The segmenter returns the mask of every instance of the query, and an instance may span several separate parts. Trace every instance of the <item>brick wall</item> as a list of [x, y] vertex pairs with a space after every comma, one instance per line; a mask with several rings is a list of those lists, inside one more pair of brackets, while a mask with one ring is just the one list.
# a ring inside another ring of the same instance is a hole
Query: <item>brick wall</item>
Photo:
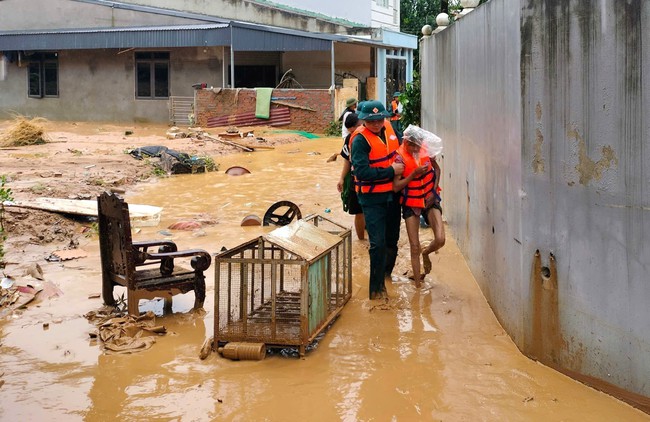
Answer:
[[[289, 104], [291, 119], [291, 124], [280, 127], [288, 129], [301, 130], [320, 134], [324, 133], [330, 122], [335, 119], [332, 104], [332, 95], [326, 90], [273, 89], [272, 97], [283, 97], [277, 100], [283, 105], [272, 101], [271, 107], [284, 107]], [[255, 112], [256, 104], [256, 93], [254, 89], [227, 89], [216, 88], [212, 89], [200, 89], [195, 91], [196, 117], [196, 124], [205, 127], [209, 118]]]

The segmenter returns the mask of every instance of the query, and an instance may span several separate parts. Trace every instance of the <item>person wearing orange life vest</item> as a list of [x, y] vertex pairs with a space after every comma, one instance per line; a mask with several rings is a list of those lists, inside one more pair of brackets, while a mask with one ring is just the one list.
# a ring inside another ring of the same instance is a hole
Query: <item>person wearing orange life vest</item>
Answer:
[[366, 101], [359, 108], [358, 118], [363, 121], [363, 126], [358, 128], [353, 135], [351, 149], [351, 162], [358, 199], [364, 214], [369, 241], [370, 272], [369, 283], [369, 299], [378, 299], [387, 298], [385, 278], [390, 277], [396, 261], [400, 227], [400, 213], [399, 196], [393, 192], [393, 181], [396, 175], [401, 175], [405, 165], [393, 162], [400, 140], [386, 119], [390, 115], [380, 101]]
[[344, 121], [344, 125], [348, 130], [348, 134], [344, 140], [343, 146], [340, 154], [344, 159], [341, 175], [337, 184], [337, 189], [341, 194], [341, 198], [343, 202], [343, 210], [354, 216], [354, 225], [355, 231], [359, 240], [365, 240], [365, 221], [362, 209], [359, 203], [352, 176], [350, 158], [350, 148], [351, 140], [357, 128], [361, 126], [361, 121], [358, 120], [358, 116], [354, 113], [349, 113]]
[[390, 111], [392, 115], [390, 118], [390, 122], [395, 132], [401, 132], [401, 115], [403, 107], [399, 100], [400, 93], [401, 92], [397, 91], [393, 93], [393, 98], [390, 104]]
[[[405, 133], [402, 144], [398, 150], [396, 161], [405, 164], [404, 173], [400, 176], [395, 176], [393, 190], [400, 193], [400, 202], [402, 206], [402, 216], [405, 221], [407, 233], [409, 240], [411, 264], [415, 286], [419, 288], [424, 275], [429, 273], [432, 266], [429, 255], [442, 247], [445, 242], [444, 227], [442, 223], [442, 210], [440, 206], [439, 188], [440, 168], [434, 157], [430, 157], [420, 138]], [[421, 251], [419, 236], [419, 227], [420, 215], [424, 215], [431, 225], [434, 236], [434, 241]], [[424, 265], [424, 274], [420, 274], [420, 254], [422, 254]]]

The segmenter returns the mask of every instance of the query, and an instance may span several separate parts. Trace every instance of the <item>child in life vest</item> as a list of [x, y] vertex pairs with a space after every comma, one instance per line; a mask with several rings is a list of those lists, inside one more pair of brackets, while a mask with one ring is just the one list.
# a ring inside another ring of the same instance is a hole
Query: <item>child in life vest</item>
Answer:
[[[404, 173], [400, 176], [396, 176], [393, 183], [393, 191], [401, 192], [400, 201], [402, 208], [402, 216], [405, 221], [406, 228], [409, 241], [411, 262], [415, 286], [419, 288], [424, 275], [430, 272], [432, 266], [429, 255], [442, 247], [445, 242], [445, 235], [442, 220], [439, 191], [440, 168], [435, 159], [435, 155], [439, 153], [442, 148], [440, 139], [429, 132], [415, 126], [410, 126], [404, 131], [403, 143], [397, 151], [396, 162], [404, 163]], [[434, 240], [421, 250], [419, 238], [419, 222], [422, 214], [429, 223], [434, 233]], [[422, 255], [424, 266], [424, 274], [420, 270], [420, 255]]]

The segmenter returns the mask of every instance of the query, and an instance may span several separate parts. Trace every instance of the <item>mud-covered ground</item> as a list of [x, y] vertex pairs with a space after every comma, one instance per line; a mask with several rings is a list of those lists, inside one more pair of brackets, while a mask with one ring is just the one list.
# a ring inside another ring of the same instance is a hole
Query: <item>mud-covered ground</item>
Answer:
[[[216, 277], [213, 267], [207, 274], [205, 312], [191, 312], [193, 293], [174, 296], [174, 313], [157, 319], [167, 330], [150, 349], [127, 355], [108, 354], [89, 334], [94, 328], [85, 315], [102, 307], [98, 242], [91, 222], [46, 212], [10, 207], [5, 214], [9, 237], [5, 244], [6, 272], [17, 276], [17, 280], [41, 286], [43, 290], [24, 308], [0, 313], [0, 420], [29, 420], [102, 421], [125, 420], [203, 421], [296, 420], [323, 421], [550, 421], [649, 421], [649, 416], [606, 394], [599, 392], [523, 356], [495, 318], [448, 230], [447, 243], [433, 259], [433, 269], [418, 290], [406, 275], [410, 267], [408, 241], [402, 224], [398, 261], [388, 288], [388, 302], [368, 300], [368, 243], [352, 239], [351, 297], [333, 325], [304, 359], [275, 353], [260, 361], [232, 361], [213, 353], [203, 361], [198, 357], [202, 343], [214, 332]], [[210, 141], [185, 139], [167, 140], [165, 126], [132, 127], [48, 122], [49, 144], [0, 150], [0, 175], [6, 175], [15, 200], [25, 201], [39, 196], [90, 199], [105, 189], [124, 189], [129, 203], [164, 207], [160, 226], [136, 228], [133, 240], [150, 240], [171, 235], [181, 248], [200, 248], [213, 252], [245, 242], [264, 232], [265, 227], [240, 227], [241, 220], [249, 214], [261, 215], [275, 200], [289, 200], [299, 205], [304, 215], [318, 212], [349, 228], [353, 218], [342, 210], [336, 184], [342, 163], [326, 160], [340, 148], [340, 139], [309, 140], [295, 134], [254, 131], [277, 149], [253, 154], [232, 154], [237, 149]], [[216, 174], [166, 178], [155, 175], [151, 164], [123, 152], [129, 149], [160, 144], [195, 156], [210, 156], [222, 167]], [[205, 218], [216, 223], [203, 225], [200, 232], [170, 231], [168, 226], [179, 220]], [[47, 261], [49, 253], [63, 249], [87, 256], [59, 262]], [[223, 170], [240, 164], [252, 171], [244, 177], [228, 177]], [[141, 309], [162, 310], [162, 305], [154, 300], [143, 302]], [[431, 229], [421, 228], [420, 240], [431, 241]], [[33, 280], [35, 263], [42, 269], [43, 280]], [[0, 122], [0, 138], [10, 123]]]
[[[197, 157], [210, 157], [218, 164], [218, 156], [242, 151], [238, 147], [197, 135], [196, 132], [206, 132], [215, 138], [227, 128], [194, 128], [193, 132], [186, 127], [179, 127], [179, 131], [189, 136], [171, 139], [167, 134], [170, 128], [166, 125], [122, 125], [82, 122], [65, 122], [43, 121], [34, 123], [44, 128], [47, 144], [14, 147], [0, 147], [0, 176], [6, 176], [5, 189], [11, 189], [11, 195], [15, 201], [28, 201], [33, 198], [46, 197], [73, 199], [94, 199], [104, 190], [111, 189], [122, 191], [137, 183], [148, 183], [159, 177], [165, 177], [155, 169], [160, 160], [156, 158], [137, 159], [128, 152], [134, 149], [147, 146], [162, 146]], [[4, 245], [4, 249], [9, 258], [26, 244], [51, 249], [53, 244], [60, 244], [65, 247], [74, 246], [78, 237], [88, 230], [90, 224], [80, 219], [49, 212], [16, 207], [5, 207], [4, 224], [8, 237]], [[266, 147], [295, 142], [306, 139], [300, 135], [264, 127], [238, 128], [242, 132], [253, 131], [254, 137], [242, 139], [248, 144], [255, 144]], [[15, 126], [15, 120], [0, 121], [0, 140]]]

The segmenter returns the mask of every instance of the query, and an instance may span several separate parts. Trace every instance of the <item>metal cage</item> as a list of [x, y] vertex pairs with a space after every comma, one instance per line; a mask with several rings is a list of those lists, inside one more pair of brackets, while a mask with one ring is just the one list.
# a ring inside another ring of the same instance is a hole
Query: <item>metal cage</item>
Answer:
[[301, 357], [305, 355], [306, 348], [338, 315], [351, 296], [351, 230], [319, 215], [312, 215], [221, 253], [215, 257], [215, 295], [214, 348], [229, 341], [262, 342], [271, 347], [297, 346]]

